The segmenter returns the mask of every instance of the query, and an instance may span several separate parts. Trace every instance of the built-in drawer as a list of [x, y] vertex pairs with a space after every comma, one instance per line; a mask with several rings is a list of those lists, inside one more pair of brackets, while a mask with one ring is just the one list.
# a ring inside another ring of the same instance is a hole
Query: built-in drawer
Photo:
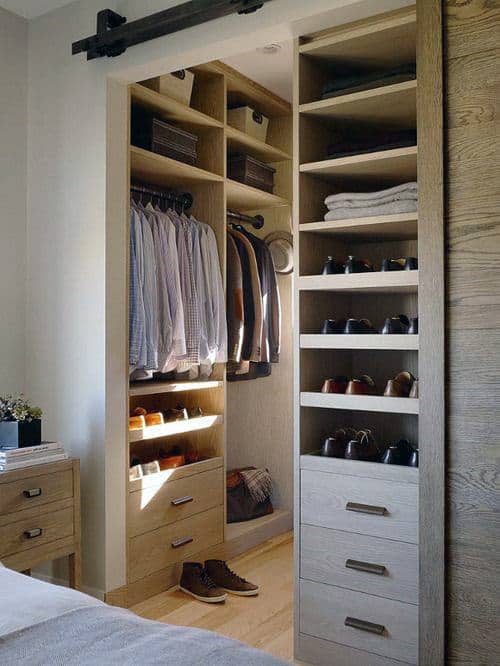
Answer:
[[171, 565], [189, 559], [193, 554], [217, 544], [223, 542], [223, 528], [224, 516], [223, 505], [138, 536], [129, 539], [129, 581], [133, 582]]
[[133, 537], [150, 531], [215, 507], [223, 505], [224, 499], [224, 480], [223, 467], [173, 481], [169, 481], [129, 493], [129, 536]]
[[301, 523], [363, 534], [418, 544], [418, 488], [417, 484], [401, 483], [369, 478], [360, 478], [305, 470], [301, 471]]
[[33, 476], [1, 485], [0, 496], [0, 515], [14, 513], [40, 505], [71, 498], [73, 494], [73, 471], [70, 469], [66, 471], [54, 472], [49, 474]]
[[74, 525], [73, 508], [69, 507], [61, 510], [47, 511], [36, 516], [16, 521], [0, 527], [0, 558], [53, 542], [53, 541], [74, 535]]
[[[306, 634], [365, 651], [411, 664], [418, 664], [418, 606], [319, 583], [301, 580], [300, 585], [300, 632]], [[332, 645], [332, 656], [335, 653]]]
[[418, 545], [308, 525], [303, 525], [301, 529], [300, 574], [302, 579], [333, 585], [418, 605]]

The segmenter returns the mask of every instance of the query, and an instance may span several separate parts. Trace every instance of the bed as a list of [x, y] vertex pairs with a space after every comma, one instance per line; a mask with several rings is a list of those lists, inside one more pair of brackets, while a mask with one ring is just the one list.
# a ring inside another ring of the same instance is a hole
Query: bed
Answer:
[[1, 666], [96, 665], [94, 664], [129, 666], [156, 664], [181, 666], [283, 666], [283, 662], [269, 655], [217, 634], [192, 628], [168, 625], [143, 619], [126, 610], [109, 606], [93, 598], [76, 591], [46, 583], [10, 570], [0, 565], [0, 662]]

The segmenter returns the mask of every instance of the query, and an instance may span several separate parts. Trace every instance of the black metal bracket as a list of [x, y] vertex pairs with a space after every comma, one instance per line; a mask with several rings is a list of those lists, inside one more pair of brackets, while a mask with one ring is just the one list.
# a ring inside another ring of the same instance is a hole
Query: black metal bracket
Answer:
[[117, 57], [126, 51], [129, 47], [142, 43], [226, 16], [234, 13], [241, 14], [250, 14], [263, 7], [268, 0], [191, 0], [182, 4], [132, 22], [127, 24], [127, 18], [109, 9], [101, 10], [97, 16], [97, 30], [95, 35], [72, 43], [72, 52], [73, 56], [86, 51], [88, 60], [104, 57]]

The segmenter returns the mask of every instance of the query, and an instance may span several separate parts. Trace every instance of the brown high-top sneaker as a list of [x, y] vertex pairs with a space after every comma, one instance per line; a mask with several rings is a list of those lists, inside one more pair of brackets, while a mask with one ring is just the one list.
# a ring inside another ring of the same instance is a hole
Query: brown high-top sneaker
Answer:
[[228, 567], [225, 561], [219, 560], [207, 560], [205, 563], [205, 570], [214, 583], [224, 590], [238, 596], [256, 596], [259, 592], [259, 587], [247, 581], [236, 574]]
[[224, 590], [220, 589], [208, 575], [201, 563], [191, 562], [185, 562], [183, 565], [183, 570], [180, 582], [179, 589], [192, 596], [198, 600], [209, 603], [220, 603], [226, 601], [227, 595]]

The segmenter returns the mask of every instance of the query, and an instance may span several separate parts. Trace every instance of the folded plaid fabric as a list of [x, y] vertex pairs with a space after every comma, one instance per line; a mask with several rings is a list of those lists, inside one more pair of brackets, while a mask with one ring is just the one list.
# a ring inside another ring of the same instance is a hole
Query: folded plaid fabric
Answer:
[[251, 469], [247, 470], [242, 470], [240, 473], [247, 488], [252, 498], [258, 502], [264, 502], [269, 499], [272, 493], [272, 480], [269, 472], [265, 469]]

